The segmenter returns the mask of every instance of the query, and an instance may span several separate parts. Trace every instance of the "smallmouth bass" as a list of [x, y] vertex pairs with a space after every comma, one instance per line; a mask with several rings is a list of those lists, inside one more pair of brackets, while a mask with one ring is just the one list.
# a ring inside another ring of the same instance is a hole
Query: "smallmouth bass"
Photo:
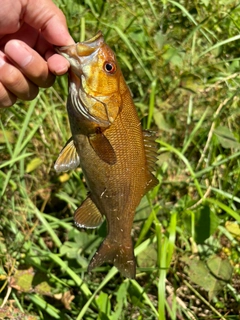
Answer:
[[155, 138], [150, 132], [142, 130], [141, 126], [132, 97], [113, 52], [104, 41], [102, 33], [98, 32], [96, 36], [89, 40], [69, 46], [56, 48], [57, 52], [62, 55], [70, 62], [69, 77], [69, 93], [67, 103], [67, 108], [72, 135], [60, 154], [55, 164], [55, 171], [60, 172], [67, 171], [81, 165], [89, 191], [89, 195], [75, 212], [74, 219], [77, 226], [83, 228], [95, 228], [101, 225], [105, 216], [107, 221], [107, 236], [100, 246], [90, 262], [88, 269], [90, 271], [106, 262], [113, 263], [125, 277], [134, 278], [136, 271], [136, 265], [131, 237], [131, 233], [135, 211], [142, 197], [159, 182], [152, 173], [156, 159], [157, 149]]

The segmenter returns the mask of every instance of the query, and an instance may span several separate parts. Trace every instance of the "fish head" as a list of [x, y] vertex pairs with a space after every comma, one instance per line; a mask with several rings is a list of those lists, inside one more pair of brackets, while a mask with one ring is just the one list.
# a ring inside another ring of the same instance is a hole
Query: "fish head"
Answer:
[[89, 40], [84, 42], [80, 42], [73, 45], [57, 48], [56, 50], [69, 61], [71, 66], [70, 75], [70, 92], [76, 96], [72, 100], [73, 108], [89, 121], [96, 124], [97, 127], [106, 128], [110, 126], [115, 120], [121, 110], [122, 102], [122, 96], [125, 89], [123, 76], [117, 62], [115, 55], [108, 45], [104, 41], [102, 33], [98, 32], [96, 36]]

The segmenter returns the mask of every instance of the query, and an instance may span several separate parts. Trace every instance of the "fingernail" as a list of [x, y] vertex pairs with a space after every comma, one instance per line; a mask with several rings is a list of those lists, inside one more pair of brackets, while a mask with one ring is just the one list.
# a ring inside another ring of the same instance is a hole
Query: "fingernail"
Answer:
[[0, 69], [6, 62], [4, 58], [4, 55], [1, 51], [0, 54]]
[[60, 67], [56, 70], [54, 71], [55, 75], [59, 75], [59, 76], [64, 74], [68, 71], [68, 67], [66, 66], [62, 67]]
[[50, 71], [56, 75], [62, 75], [66, 73], [67, 72], [70, 65], [68, 61], [66, 59], [59, 55], [55, 53], [55, 54], [50, 55], [51, 53], [52, 52], [48, 52], [47, 55], [48, 56], [47, 60]]
[[31, 61], [33, 58], [32, 54], [28, 51], [28, 49], [25, 45], [25, 44], [16, 40], [12, 40], [11, 43], [9, 43], [7, 50], [7, 55], [16, 63], [21, 67], [23, 68], [27, 66]]
[[21, 67], [24, 67], [29, 64], [29, 63], [32, 59], [33, 58], [32, 55], [29, 55], [27, 56], [18, 63]]

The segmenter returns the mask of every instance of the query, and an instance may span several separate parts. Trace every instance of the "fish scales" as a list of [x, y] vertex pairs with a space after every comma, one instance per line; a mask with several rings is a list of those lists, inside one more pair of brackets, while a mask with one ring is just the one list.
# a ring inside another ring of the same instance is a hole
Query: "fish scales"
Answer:
[[156, 185], [158, 181], [151, 172], [150, 163], [156, 154], [156, 146], [151, 134], [143, 132], [129, 89], [125, 81], [112, 51], [105, 43], [100, 32], [92, 39], [72, 46], [59, 48], [56, 50], [70, 61], [71, 67], [69, 74], [69, 94], [67, 107], [72, 134], [72, 138], [68, 142], [56, 161], [55, 168], [58, 172], [65, 171], [81, 165], [89, 191], [89, 196], [76, 211], [74, 217], [76, 225], [80, 227], [91, 228], [98, 227], [106, 216], [108, 232], [107, 236], [100, 246], [90, 262], [88, 270], [92, 270], [105, 262], [112, 262], [125, 277], [135, 278], [136, 266], [131, 235], [131, 231], [136, 208], [144, 194]]

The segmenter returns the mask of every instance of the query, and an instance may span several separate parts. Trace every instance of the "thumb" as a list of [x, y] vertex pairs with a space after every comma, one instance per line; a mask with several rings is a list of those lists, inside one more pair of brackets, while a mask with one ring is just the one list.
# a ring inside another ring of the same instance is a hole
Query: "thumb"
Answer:
[[69, 45], [75, 43], [69, 34], [67, 26], [66, 19], [62, 11], [50, 0], [28, 0], [25, 10], [24, 15], [24, 21], [36, 29], [40, 29], [43, 36], [48, 42], [54, 45], [61, 46]]

